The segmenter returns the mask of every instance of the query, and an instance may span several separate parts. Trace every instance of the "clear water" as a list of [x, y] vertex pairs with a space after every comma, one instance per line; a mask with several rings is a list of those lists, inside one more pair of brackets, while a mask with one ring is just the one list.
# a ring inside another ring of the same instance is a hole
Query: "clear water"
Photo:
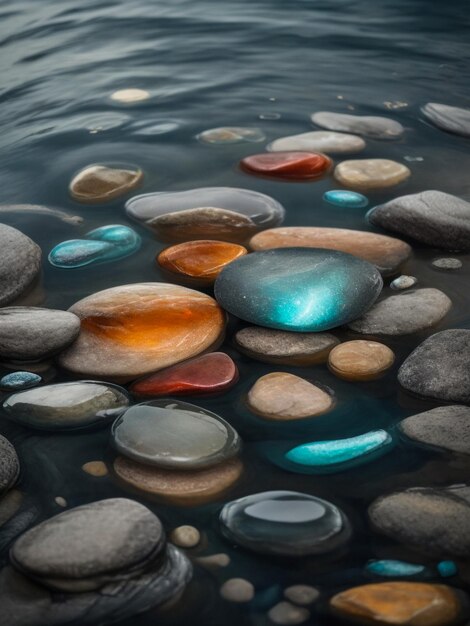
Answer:
[[[370, 206], [401, 194], [435, 188], [470, 199], [468, 141], [433, 128], [423, 120], [418, 108], [429, 100], [468, 107], [468, 5], [465, 0], [442, 3], [419, 0], [227, 0], [114, 0], [19, 0], [0, 4], [0, 143], [0, 186], [2, 203], [35, 203], [68, 210], [85, 218], [82, 226], [72, 226], [46, 216], [0, 214], [0, 219], [24, 231], [42, 246], [45, 258], [54, 245], [102, 225], [121, 223], [136, 227], [144, 242], [136, 255], [105, 265], [65, 271], [43, 263], [43, 306], [65, 308], [90, 293], [119, 284], [164, 280], [153, 260], [163, 246], [147, 231], [127, 221], [121, 199], [104, 207], [82, 206], [69, 199], [67, 186], [75, 171], [93, 162], [118, 162], [140, 165], [146, 173], [141, 193], [223, 185], [244, 187], [270, 194], [287, 207], [286, 225], [323, 225], [367, 229], [363, 209], [345, 209], [324, 203], [322, 193], [337, 186], [330, 178], [314, 183], [282, 183], [251, 177], [237, 170], [238, 159], [262, 150], [263, 144], [212, 146], [199, 144], [193, 137], [207, 128], [222, 126], [259, 126], [269, 142], [281, 136], [310, 130], [309, 113], [321, 110], [392, 116], [407, 128], [404, 138], [395, 142], [369, 141], [361, 157], [383, 157], [405, 162], [413, 172], [409, 181], [397, 188], [369, 194]], [[207, 535], [199, 554], [229, 553], [231, 566], [210, 572], [199, 568], [182, 604], [157, 617], [154, 610], [124, 622], [124, 626], [176, 625], [237, 626], [269, 624], [266, 613], [288, 584], [316, 584], [324, 594], [310, 623], [330, 626], [341, 623], [326, 612], [326, 599], [337, 590], [370, 580], [364, 569], [368, 559], [392, 558], [431, 565], [435, 563], [369, 531], [366, 508], [376, 496], [396, 488], [462, 482], [469, 476], [470, 464], [403, 445], [370, 464], [326, 477], [289, 474], [272, 462], [293, 445], [316, 438], [335, 439], [391, 426], [401, 418], [432, 406], [404, 395], [396, 384], [396, 368], [426, 334], [387, 341], [397, 354], [396, 367], [383, 381], [351, 385], [332, 376], [323, 365], [312, 368], [276, 367], [331, 387], [339, 400], [333, 412], [313, 420], [284, 424], [264, 423], [246, 409], [243, 398], [257, 377], [274, 369], [236, 354], [227, 341], [226, 348], [240, 366], [241, 382], [224, 396], [194, 401], [229, 420], [244, 438], [245, 475], [228, 499], [267, 489], [294, 489], [322, 497], [340, 505], [351, 518], [356, 533], [347, 552], [330, 557], [290, 561], [253, 555], [225, 543], [217, 530], [217, 517], [222, 501], [187, 510], [141, 499], [161, 517], [167, 529], [185, 523], [194, 524]], [[22, 462], [21, 489], [30, 496], [44, 518], [61, 511], [54, 498], [62, 495], [70, 506], [127, 493], [111, 479], [94, 479], [81, 471], [82, 463], [108, 457], [108, 430], [84, 434], [40, 434], [0, 419], [0, 430], [14, 442]], [[459, 255], [465, 266], [457, 272], [441, 272], [430, 266], [438, 251], [415, 246], [415, 254], [402, 271], [418, 277], [421, 286], [436, 286], [452, 297], [454, 308], [439, 328], [470, 327], [468, 300], [470, 257]], [[248, 607], [225, 604], [218, 596], [219, 585], [230, 577], [246, 577], [256, 585], [257, 599]], [[108, 99], [113, 91], [131, 86], [150, 90], [152, 99], [132, 106], [120, 105]], [[466, 586], [459, 577], [452, 584]]]

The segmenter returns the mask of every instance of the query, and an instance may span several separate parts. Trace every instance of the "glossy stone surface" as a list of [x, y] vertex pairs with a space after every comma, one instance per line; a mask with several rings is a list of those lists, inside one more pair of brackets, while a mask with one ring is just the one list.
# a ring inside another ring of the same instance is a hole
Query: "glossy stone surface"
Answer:
[[222, 271], [215, 283], [215, 296], [223, 308], [240, 318], [261, 326], [299, 332], [320, 331], [339, 326], [358, 317], [372, 305], [382, 289], [382, 280], [377, 269], [367, 262], [341, 252], [313, 249], [287, 248], [257, 252], [236, 260]]
[[424, 288], [422, 289], [412, 290], [385, 298], [377, 303], [361, 317], [349, 324], [349, 328], [359, 333], [371, 335], [404, 335], [418, 332], [434, 326], [440, 322], [450, 310], [453, 302], [441, 291], [433, 288]]
[[317, 416], [326, 412], [332, 408], [334, 400], [330, 395], [315, 385], [304, 379], [289, 373], [281, 372], [272, 372], [259, 378], [250, 390], [247, 399], [248, 405], [251, 410], [266, 419], [283, 421]]
[[371, 573], [379, 576], [388, 577], [403, 577], [416, 576], [425, 572], [426, 570], [425, 566], [397, 560], [372, 560], [366, 566], [366, 570]]
[[327, 441], [320, 441], [302, 444], [286, 452], [286, 458], [293, 463], [313, 469], [319, 473], [342, 471], [351, 464], [357, 465], [371, 461], [392, 449], [393, 443], [392, 437], [384, 430], [377, 430], [350, 438]]
[[258, 231], [280, 224], [284, 217], [284, 209], [281, 204], [267, 195], [245, 189], [225, 187], [207, 187], [178, 192], [164, 192], [147, 194], [134, 197], [126, 203], [126, 211], [129, 216], [151, 229], [160, 240], [168, 242], [181, 242], [204, 239], [213, 239], [241, 243], [245, 242]]
[[220, 515], [221, 531], [228, 540], [253, 551], [266, 554], [297, 556], [324, 554], [342, 546], [349, 540], [351, 532], [348, 520], [336, 506], [324, 500], [306, 494], [290, 491], [266, 491], [241, 498], [228, 503], [223, 508]]
[[231, 127], [221, 127], [217, 128], [209, 129], [200, 133], [196, 137], [200, 142], [208, 144], [216, 145], [223, 144], [254, 143], [264, 141], [265, 137], [264, 133], [259, 128]]
[[421, 110], [427, 119], [433, 124], [442, 130], [468, 138], [470, 137], [470, 109], [466, 109], [438, 103], [427, 103]]
[[126, 257], [138, 250], [141, 244], [141, 238], [133, 229], [122, 225], [110, 225], [95, 229], [87, 233], [84, 239], [75, 239], [62, 242], [54, 247], [49, 254], [49, 262], [56, 267], [65, 268], [77, 268], [89, 265], [111, 261]]
[[437, 449], [460, 454], [470, 455], [470, 407], [459, 405], [438, 407], [406, 418], [399, 423], [399, 430], [408, 440]]
[[311, 118], [314, 124], [333, 131], [349, 132], [377, 139], [398, 139], [404, 132], [404, 127], [398, 122], [389, 118], [374, 116], [363, 116], [323, 111], [312, 114]]
[[394, 199], [384, 204], [376, 206], [367, 213], [367, 218], [373, 225], [397, 232], [431, 246], [452, 250], [470, 250], [470, 203], [453, 195], [433, 190], [428, 190], [419, 193], [402, 196]]
[[406, 390], [418, 395], [448, 402], [465, 404], [470, 403], [470, 329], [451, 329], [436, 333], [424, 341], [409, 355], [400, 368], [398, 375], [398, 381]]
[[238, 370], [234, 362], [226, 353], [214, 352], [188, 360], [150, 375], [137, 381], [131, 385], [130, 391], [137, 396], [144, 397], [191, 395], [209, 394], [221, 392], [233, 386], [238, 378]]
[[213, 240], [196, 240], [175, 245], [162, 251], [157, 258], [158, 264], [165, 270], [169, 272], [177, 279], [185, 279], [196, 284], [211, 285], [224, 267], [237, 258], [247, 254], [247, 250], [242, 246], [232, 243]]
[[0, 306], [5, 306], [19, 297], [30, 289], [33, 283], [40, 273], [42, 254], [40, 247], [28, 237], [18, 230], [5, 224], [0, 224], [0, 247], [1, 251], [0, 262]]
[[9, 419], [29, 427], [56, 431], [105, 424], [119, 416], [129, 405], [129, 398], [125, 389], [111, 384], [92, 381], [75, 382], [54, 384], [19, 392], [9, 396], [3, 403], [3, 411]]
[[263, 153], [246, 157], [240, 161], [240, 166], [242, 170], [248, 173], [289, 180], [315, 180], [324, 176], [329, 172], [333, 164], [330, 158], [325, 155], [320, 153], [296, 151], [287, 151], [283, 152]]
[[16, 371], [18, 372], [13, 372], [4, 376], [0, 380], [0, 387], [2, 390], [11, 391], [19, 390], [37, 386], [43, 380], [40, 376], [34, 373], [26, 371]]
[[162, 283], [136, 283], [112, 288], [93, 294], [74, 304], [70, 310], [81, 319], [81, 332], [76, 342], [58, 357], [63, 367], [81, 375], [104, 377], [114, 380], [130, 380], [169, 366], [197, 355], [215, 346], [221, 339], [225, 330], [226, 316], [214, 300], [205, 294], [183, 287]]
[[138, 404], [126, 410], [114, 423], [112, 429], [112, 445], [123, 455], [138, 462], [166, 469], [187, 470], [196, 470], [211, 466], [229, 459], [238, 453], [241, 443], [237, 432], [224, 420], [215, 414], [194, 405], [179, 401], [163, 400]]
[[328, 333], [297, 333], [251, 326], [242, 329], [235, 334], [234, 341], [237, 350], [256, 360], [268, 363], [305, 366], [326, 362], [329, 351], [340, 342], [336, 337]]
[[330, 353], [328, 359], [328, 367], [338, 377], [346, 380], [359, 381], [364, 381], [373, 380], [384, 375], [389, 368], [393, 365], [395, 358], [393, 351], [383, 344], [372, 341], [354, 340], [342, 343], [334, 348]]
[[112, 100], [123, 103], [131, 103], [140, 102], [149, 99], [150, 95], [148, 91], [142, 89], [136, 88], [128, 88], [115, 91], [110, 96]]
[[318, 152], [328, 154], [346, 154], [359, 152], [365, 148], [365, 141], [356, 135], [324, 131], [312, 131], [304, 133], [288, 136], [277, 139], [269, 144], [266, 149], [271, 152], [296, 151]]
[[411, 247], [406, 243], [398, 239], [374, 233], [337, 228], [296, 226], [294, 227], [283, 227], [266, 230], [254, 236], [249, 243], [251, 249], [256, 251], [276, 248], [295, 247], [317, 248], [335, 250], [353, 255], [375, 265], [383, 275], [395, 274], [398, 269], [410, 256], [412, 252]]
[[460, 614], [460, 604], [456, 594], [450, 587], [417, 582], [385, 582], [351, 588], [336, 595], [330, 600], [331, 608], [343, 616], [363, 624], [375, 624], [382, 625], [391, 624], [399, 626], [446, 626], [454, 623]]
[[386, 159], [376, 158], [372, 159], [354, 160], [344, 161], [335, 167], [334, 175], [337, 181], [347, 187], [362, 189], [380, 189], [394, 186], [408, 179], [411, 174], [409, 168], [402, 164], [392, 160]]
[[405, 275], [401, 275], [395, 279], [390, 283], [390, 288], [396, 290], [401, 290], [410, 288], [416, 285], [418, 281], [416, 277], [412, 276]]
[[362, 208], [367, 206], [369, 202], [366, 196], [359, 193], [347, 190], [329, 190], [323, 195], [323, 199], [331, 204], [342, 207], [349, 208]]
[[20, 469], [19, 460], [14, 446], [10, 443], [6, 437], [0, 435], [0, 494], [2, 494], [12, 487], [18, 477]]
[[79, 202], [88, 204], [103, 203], [107, 202], [126, 194], [140, 185], [143, 178], [143, 172], [139, 169], [127, 169], [110, 167], [103, 165], [91, 165], [80, 171], [72, 180], [69, 187], [70, 193], [73, 199]]

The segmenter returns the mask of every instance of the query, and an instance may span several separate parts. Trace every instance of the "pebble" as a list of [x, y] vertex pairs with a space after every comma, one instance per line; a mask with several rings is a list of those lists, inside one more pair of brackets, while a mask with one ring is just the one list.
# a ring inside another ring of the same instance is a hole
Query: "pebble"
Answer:
[[412, 252], [411, 247], [406, 243], [398, 239], [374, 233], [337, 228], [296, 226], [294, 227], [283, 227], [266, 230], [254, 236], [249, 243], [251, 249], [257, 251], [276, 248], [293, 247], [319, 248], [339, 251], [353, 255], [375, 265], [383, 275], [395, 274], [400, 266], [409, 258]]
[[257, 154], [246, 157], [240, 161], [240, 168], [247, 173], [288, 180], [315, 180], [324, 176], [331, 170], [333, 164], [329, 157], [321, 153], [294, 151], [289, 151], [285, 152], [276, 152]]
[[5, 224], [0, 224], [0, 248], [2, 252], [0, 259], [0, 307], [7, 305], [21, 296], [31, 288], [33, 283], [40, 274], [42, 254], [40, 247], [28, 237], [18, 230]]
[[427, 103], [421, 110], [425, 117], [433, 124], [442, 130], [465, 137], [470, 137], [470, 109], [461, 108], [438, 103]]
[[277, 604], [269, 610], [268, 615], [269, 619], [275, 624], [283, 626], [292, 626], [306, 622], [310, 617], [310, 612], [308, 609], [296, 606], [289, 602], [283, 601]]
[[0, 380], [0, 389], [7, 391], [13, 391], [25, 389], [37, 386], [42, 382], [42, 378], [38, 375], [34, 373], [25, 371], [17, 371], [3, 376]]
[[242, 329], [235, 334], [234, 341], [237, 350], [256, 360], [268, 363], [305, 366], [326, 362], [329, 351], [340, 342], [336, 337], [328, 333], [296, 333], [251, 326]]
[[60, 496], [58, 496], [54, 498], [55, 503], [59, 506], [64, 508], [67, 507], [67, 503], [66, 499]]
[[280, 421], [298, 419], [318, 416], [330, 410], [335, 402], [332, 396], [308, 381], [292, 374], [283, 372], [271, 372], [258, 379], [248, 393], [248, 405], [251, 410], [265, 419]]
[[223, 583], [220, 589], [220, 594], [222, 598], [228, 601], [238, 603], [245, 603], [249, 602], [254, 598], [255, 590], [252, 583], [242, 578], [232, 578]]
[[426, 569], [425, 566], [417, 564], [396, 560], [371, 560], [366, 566], [366, 570], [372, 574], [384, 577], [407, 577], [416, 576], [425, 573]]
[[0, 494], [2, 494], [9, 490], [14, 484], [19, 476], [20, 468], [19, 460], [14, 446], [10, 443], [6, 437], [0, 435]]
[[219, 554], [207, 555], [209, 556], [198, 557], [195, 559], [197, 563], [204, 567], [210, 568], [215, 567], [217, 568], [222, 567], [227, 567], [231, 562], [230, 558], [227, 554], [223, 553], [217, 553]]
[[418, 193], [402, 196], [371, 209], [366, 216], [371, 224], [396, 232], [431, 246], [451, 250], [470, 250], [470, 203], [453, 195], [433, 190], [429, 190]]
[[463, 265], [461, 260], [456, 258], [439, 258], [432, 261], [432, 265], [438, 269], [449, 270], [456, 270], [462, 268]]
[[377, 303], [362, 316], [348, 325], [350, 329], [362, 334], [373, 335], [386, 335], [393, 336], [406, 335], [419, 332], [435, 326], [445, 317], [452, 307], [452, 301], [441, 291], [434, 288], [422, 288], [387, 297]]
[[91, 461], [82, 465], [82, 470], [86, 473], [95, 477], [103, 477], [108, 475], [108, 470], [105, 464], [101, 461]]
[[183, 525], [178, 527], [173, 530], [170, 536], [171, 542], [179, 547], [186, 548], [193, 548], [197, 546], [200, 542], [201, 538], [200, 532], [193, 526], [187, 525]]
[[364, 140], [356, 135], [325, 131], [313, 131], [304, 133], [288, 136], [277, 139], [269, 144], [266, 149], [271, 152], [297, 151], [318, 152], [326, 154], [342, 154], [355, 153], [363, 150], [366, 145]]
[[323, 199], [333, 205], [348, 208], [363, 208], [367, 206], [369, 202], [367, 197], [359, 193], [348, 190], [329, 190], [323, 194]]
[[129, 397], [125, 389], [112, 384], [92, 381], [80, 381], [47, 385], [15, 393], [9, 396], [3, 403], [4, 414], [13, 421], [28, 427], [55, 431], [94, 426], [107, 424], [118, 417], [128, 407], [130, 402]]
[[428, 397], [447, 402], [470, 404], [470, 329], [450, 329], [436, 333], [424, 341], [409, 355], [400, 368], [398, 374], [398, 381], [406, 390], [419, 396]]
[[154, 232], [160, 240], [167, 242], [184, 242], [192, 240], [210, 239], [241, 243], [245, 242], [258, 231], [280, 224], [284, 217], [284, 207], [270, 196], [246, 189], [225, 187], [208, 187], [176, 192], [164, 192], [152, 193], [134, 197], [126, 203], [126, 211], [129, 217], [146, 226]]
[[457, 595], [450, 587], [439, 585], [417, 582], [398, 582], [394, 581], [365, 585], [346, 590], [334, 596], [329, 602], [334, 611], [345, 617], [361, 623], [380, 624], [393, 624], [399, 626], [446, 626], [454, 623], [460, 614], [460, 604]]
[[218, 128], [208, 129], [195, 136], [200, 142], [213, 145], [235, 144], [242, 143], [253, 143], [265, 141], [265, 135], [259, 128], [233, 127], [220, 127]]
[[130, 391], [135, 395], [141, 397], [173, 396], [186, 395], [205, 395], [224, 391], [232, 387], [238, 379], [238, 370], [234, 362], [227, 354], [220, 352], [212, 352], [180, 363], [145, 377], [131, 384]]
[[220, 515], [220, 524], [222, 533], [229, 541], [258, 553], [302, 557], [306, 555], [315, 555], [328, 553], [342, 546], [349, 540], [351, 533], [349, 522], [343, 513], [331, 503], [307, 494], [290, 491], [267, 491], [244, 497], [225, 504]]
[[451, 577], [457, 575], [458, 569], [456, 563], [453, 561], [445, 560], [447, 561], [442, 561], [437, 564], [437, 569], [439, 573], [442, 577]]
[[104, 203], [108, 202], [128, 193], [140, 185], [143, 179], [143, 172], [139, 169], [126, 169], [110, 167], [103, 165], [92, 165], [85, 168], [75, 175], [70, 184], [69, 189], [71, 195], [73, 199], [79, 202], [89, 204]]
[[78, 338], [73, 345], [60, 355], [59, 360], [62, 367], [82, 376], [97, 377], [121, 381], [131, 380], [195, 356], [215, 346], [221, 339], [225, 330], [226, 316], [214, 300], [205, 294], [176, 285], [161, 283], [137, 283], [110, 288], [91, 295], [73, 305], [70, 310], [81, 319], [81, 330]]
[[354, 381], [365, 381], [377, 379], [384, 375], [389, 368], [393, 365], [395, 358], [393, 351], [383, 344], [374, 341], [354, 340], [342, 343], [334, 348], [330, 353], [328, 359], [328, 367], [335, 375], [342, 379]]
[[313, 123], [319, 126], [333, 131], [348, 132], [377, 139], [398, 139], [404, 132], [404, 127], [398, 122], [389, 118], [373, 116], [363, 116], [331, 112], [316, 112], [311, 117]]
[[390, 282], [390, 288], [396, 290], [401, 290], [410, 288], [416, 285], [418, 281], [416, 277], [406, 275], [402, 275]]
[[297, 584], [284, 589], [284, 596], [291, 602], [295, 604], [303, 606], [307, 606], [312, 604], [317, 601], [320, 596], [320, 592], [316, 588], [309, 585], [301, 584]]
[[240, 451], [241, 443], [238, 434], [228, 423], [216, 414], [191, 404], [174, 400], [155, 400], [133, 406], [125, 411], [112, 425], [112, 444], [122, 455], [138, 462], [164, 469], [195, 470], [209, 467], [230, 459]]
[[470, 407], [457, 405], [438, 407], [406, 418], [399, 423], [399, 430], [408, 440], [437, 449], [454, 453], [470, 455]]
[[258, 251], [236, 260], [225, 268], [215, 281], [215, 297], [224, 309], [243, 320], [265, 327], [301, 332], [322, 331], [339, 326], [357, 318], [373, 304], [382, 289], [382, 279], [377, 269], [365, 261], [337, 251], [302, 248]]
[[150, 98], [150, 93], [145, 90], [137, 88], [128, 88], [115, 91], [110, 96], [112, 100], [123, 103], [131, 103], [140, 102], [146, 100]]
[[347, 187], [366, 189], [381, 189], [397, 185], [408, 179], [411, 174], [409, 168], [404, 165], [393, 160], [374, 158], [375, 159], [352, 160], [344, 161], [335, 167], [334, 175], [337, 181]]

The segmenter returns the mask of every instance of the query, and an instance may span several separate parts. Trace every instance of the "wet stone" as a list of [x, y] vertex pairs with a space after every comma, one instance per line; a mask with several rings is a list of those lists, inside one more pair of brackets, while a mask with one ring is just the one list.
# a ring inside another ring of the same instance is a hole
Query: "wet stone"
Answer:
[[365, 142], [362, 138], [355, 135], [325, 131], [312, 131], [304, 133], [283, 137], [275, 140], [267, 146], [267, 150], [271, 152], [297, 151], [318, 152], [328, 154], [342, 154], [355, 153], [363, 150], [366, 146]]
[[214, 352], [188, 360], [141, 379], [131, 385], [130, 390], [134, 395], [141, 397], [173, 396], [177, 395], [203, 395], [222, 392], [233, 386], [238, 379], [238, 370], [234, 362], [226, 353]]
[[205, 468], [230, 459], [238, 453], [241, 443], [237, 432], [224, 420], [215, 414], [194, 405], [178, 401], [163, 400], [139, 404], [129, 408], [112, 426], [112, 444], [123, 455], [138, 462], [165, 469], [194, 470]]
[[17, 371], [3, 376], [0, 380], [0, 389], [7, 391], [15, 391], [29, 388], [37, 386], [42, 382], [42, 378], [38, 375], [34, 373], [26, 371]]
[[264, 153], [246, 157], [240, 161], [240, 168], [247, 173], [289, 180], [315, 180], [322, 177], [328, 173], [332, 167], [332, 162], [330, 158], [325, 155], [320, 153], [296, 151]]
[[188, 525], [184, 525], [174, 529], [170, 536], [171, 542], [179, 547], [186, 548], [192, 548], [196, 546], [200, 543], [201, 537], [198, 529], [192, 526]]
[[306, 622], [310, 617], [310, 612], [308, 609], [296, 606], [290, 602], [282, 601], [269, 610], [268, 615], [270, 621], [281, 626], [292, 626]]
[[204, 567], [211, 568], [215, 568], [226, 567], [231, 563], [230, 558], [227, 554], [221, 553], [211, 555], [199, 557], [196, 560], [197, 563]]
[[318, 416], [330, 410], [334, 403], [334, 399], [327, 393], [315, 385], [304, 379], [288, 373], [280, 372], [273, 372], [259, 378], [249, 392], [247, 400], [249, 408], [254, 412], [264, 418], [277, 421], [292, 420]]
[[462, 261], [456, 258], [439, 258], [432, 261], [433, 267], [444, 270], [455, 270], [459, 269], [463, 267]]
[[143, 178], [143, 172], [139, 169], [127, 169], [110, 167], [103, 165], [91, 165], [80, 171], [72, 180], [69, 187], [70, 193], [73, 199], [79, 202], [88, 204], [105, 203], [128, 193], [132, 190], [139, 186]]
[[389, 118], [373, 116], [363, 116], [340, 113], [328, 112], [316, 112], [311, 117], [313, 123], [321, 127], [334, 131], [349, 132], [377, 139], [398, 139], [404, 132], [404, 127], [398, 122]]
[[445, 560], [447, 561], [442, 561], [438, 563], [436, 567], [441, 577], [451, 577], [457, 575], [458, 569], [456, 563], [453, 561]]
[[346, 208], [363, 208], [367, 206], [369, 202], [366, 196], [359, 193], [347, 190], [329, 190], [323, 195], [323, 199], [330, 204]]
[[372, 560], [366, 566], [366, 570], [372, 574], [383, 577], [413, 577], [425, 573], [426, 569], [425, 566], [417, 564], [396, 560]]
[[434, 288], [425, 288], [412, 290], [385, 298], [377, 303], [361, 317], [349, 324], [349, 328], [359, 333], [371, 335], [406, 335], [422, 331], [439, 323], [451, 309], [453, 303], [443, 292]]
[[393, 351], [383, 344], [371, 341], [355, 340], [342, 343], [334, 348], [329, 354], [328, 363], [329, 369], [338, 377], [346, 380], [359, 381], [364, 381], [373, 380], [384, 375], [389, 368], [393, 365], [395, 358]]
[[221, 530], [226, 539], [250, 550], [264, 554], [272, 554], [298, 557], [328, 553], [342, 546], [349, 540], [351, 532], [347, 518], [335, 505], [316, 497], [301, 493], [289, 491], [267, 491], [241, 498], [228, 503], [223, 508], [220, 515]]
[[377, 269], [367, 262], [342, 252], [303, 248], [287, 248], [256, 252], [236, 260], [222, 271], [215, 283], [215, 297], [227, 311], [244, 320], [262, 326], [284, 330], [303, 332], [327, 330], [356, 319], [373, 304], [382, 289], [382, 280]]
[[16, 481], [18, 477], [20, 469], [20, 465], [18, 457], [14, 447], [4, 436], [0, 435], [0, 494], [2, 494], [10, 489]]
[[347, 187], [363, 189], [379, 189], [394, 186], [408, 179], [411, 174], [409, 168], [398, 162], [386, 159], [364, 159], [362, 160], [352, 160], [344, 161], [335, 167], [334, 175], [337, 181]]
[[28, 237], [18, 230], [4, 224], [0, 224], [0, 248], [2, 252], [0, 258], [0, 306], [4, 306], [18, 298], [28, 290], [40, 273], [42, 253], [40, 247]]
[[289, 587], [284, 590], [284, 596], [291, 602], [295, 604], [303, 606], [307, 606], [312, 604], [318, 600], [320, 593], [317, 589], [309, 585], [301, 584], [297, 584]]
[[254, 597], [255, 593], [254, 586], [247, 580], [240, 578], [232, 578], [223, 583], [220, 589], [220, 594], [222, 598], [228, 601], [238, 603], [246, 603], [251, 601]]
[[470, 137], [470, 109], [466, 109], [437, 103], [427, 103], [421, 110], [427, 119], [433, 124], [442, 130], [465, 137]]
[[195, 137], [202, 143], [216, 145], [247, 143], [253, 143], [265, 141], [265, 135], [259, 128], [233, 127], [220, 127], [218, 128], [209, 129], [200, 133]]
[[82, 465], [82, 470], [86, 473], [92, 476], [97, 477], [103, 477], [109, 474], [106, 465], [101, 461], [91, 461]]
[[390, 288], [396, 290], [401, 290], [410, 288], [416, 285], [418, 281], [416, 277], [412, 276], [405, 275], [401, 275], [395, 279], [390, 283]]
[[150, 95], [148, 91], [142, 89], [136, 88], [128, 88], [115, 91], [110, 96], [112, 100], [123, 103], [131, 103], [140, 102], [149, 99]]
[[399, 423], [399, 430], [408, 440], [437, 449], [455, 453], [470, 455], [470, 407], [456, 405], [439, 407], [406, 418]]
[[92, 381], [53, 384], [19, 392], [9, 396], [3, 403], [4, 414], [11, 420], [28, 427], [55, 431], [93, 426], [104, 425], [117, 418], [129, 405], [129, 397], [125, 389], [111, 384]]

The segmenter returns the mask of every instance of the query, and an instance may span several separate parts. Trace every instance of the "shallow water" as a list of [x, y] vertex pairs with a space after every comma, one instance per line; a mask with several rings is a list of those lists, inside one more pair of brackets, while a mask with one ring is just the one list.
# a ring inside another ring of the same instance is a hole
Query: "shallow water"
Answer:
[[[397, 188], [368, 194], [370, 206], [407, 193], [436, 188], [470, 200], [468, 140], [438, 130], [425, 122], [418, 108], [430, 100], [468, 108], [468, 47], [466, 40], [468, 5], [464, 0], [442, 3], [419, 0], [319, 0], [249, 0], [203, 0], [116, 1], [18, 0], [0, 8], [1, 133], [0, 184], [2, 203], [34, 203], [64, 209], [85, 219], [78, 227], [45, 215], [1, 215], [1, 220], [22, 230], [42, 247], [45, 258], [56, 243], [81, 236], [100, 225], [122, 223], [136, 228], [144, 242], [135, 255], [104, 265], [65, 270], [43, 263], [42, 306], [66, 308], [84, 296], [108, 287], [135, 282], [165, 280], [153, 260], [163, 247], [150, 232], [126, 219], [123, 199], [104, 206], [82, 206], [70, 199], [67, 184], [79, 169], [93, 162], [136, 164], [145, 171], [145, 181], [138, 193], [212, 186], [244, 187], [271, 195], [286, 207], [285, 225], [320, 225], [371, 230], [364, 220], [365, 209], [344, 209], [322, 201], [323, 192], [338, 186], [330, 177], [314, 183], [284, 183], [250, 176], [239, 171], [236, 164], [243, 157], [263, 150], [265, 143], [216, 146], [200, 144], [194, 136], [206, 129], [221, 126], [258, 126], [266, 136], [266, 144], [281, 136], [312, 130], [308, 115], [320, 110], [391, 116], [407, 128], [402, 140], [387, 142], [367, 139], [367, 148], [357, 158], [384, 157], [407, 163], [413, 176]], [[371, 558], [401, 558], [427, 564], [425, 559], [369, 530], [366, 513], [369, 502], [394, 488], [462, 482], [469, 474], [470, 464], [399, 443], [395, 450], [370, 464], [329, 476], [290, 474], [275, 464], [283, 452], [298, 443], [316, 438], [335, 439], [391, 426], [404, 417], [435, 405], [415, 400], [398, 390], [396, 371], [406, 355], [430, 332], [385, 342], [397, 353], [396, 365], [384, 379], [371, 383], [348, 383], [335, 378], [324, 366], [293, 368], [263, 365], [240, 355], [227, 342], [224, 348], [235, 359], [242, 377], [233, 390], [219, 397], [192, 400], [227, 419], [244, 438], [245, 477], [227, 496], [227, 500], [266, 489], [293, 489], [316, 495], [338, 504], [350, 517], [356, 533], [348, 551], [331, 557], [289, 560], [252, 555], [225, 542], [217, 529], [217, 514], [223, 502], [192, 508], [171, 507], [136, 496], [158, 514], [167, 528], [192, 523], [207, 535], [199, 554], [229, 553], [231, 566], [210, 572], [198, 568], [182, 604], [157, 617], [161, 624], [267, 625], [266, 613], [289, 584], [310, 583], [325, 593], [311, 622], [327, 626], [341, 623], [324, 612], [325, 598], [341, 588], [370, 580], [363, 567]], [[82, 473], [82, 463], [108, 457], [108, 429], [84, 434], [41, 434], [0, 419], [0, 431], [14, 443], [22, 462], [21, 489], [32, 498], [41, 518], [61, 512], [53, 498], [63, 496], [70, 507], [103, 498], [128, 494], [110, 477], [101, 480]], [[275, 369], [298, 374], [333, 389], [338, 404], [327, 416], [285, 424], [266, 423], [248, 411], [243, 399], [257, 377]], [[455, 306], [438, 328], [470, 327], [468, 299], [470, 256], [460, 255], [464, 268], [452, 273], [432, 268], [431, 259], [448, 254], [414, 244], [414, 255], [402, 272], [418, 277], [420, 285], [440, 288], [452, 299]], [[257, 588], [256, 601], [247, 607], [226, 604], [218, 595], [219, 584], [231, 577], [249, 578]], [[130, 106], [111, 101], [110, 93], [128, 87], [147, 89], [152, 98]], [[155, 624], [155, 611], [122, 622], [123, 626]], [[460, 578], [452, 584], [466, 586]], [[67, 378], [60, 372], [56, 382]]]

